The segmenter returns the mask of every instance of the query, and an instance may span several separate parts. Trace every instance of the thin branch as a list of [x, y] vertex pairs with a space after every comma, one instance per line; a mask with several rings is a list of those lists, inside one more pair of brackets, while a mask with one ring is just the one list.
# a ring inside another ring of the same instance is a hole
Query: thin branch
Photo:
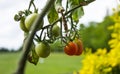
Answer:
[[[78, 5], [75, 7], [64, 13], [64, 16], [68, 15], [68, 14], [77, 9], [80, 7], [85, 6], [94, 1], [96, 0], [92, 0], [90, 1], [83, 2]], [[63, 19], [62, 18], [61, 16], [60, 18], [56, 20], [56, 21], [51, 24], [52, 25], [53, 25], [59, 21]]]
[[73, 8], [64, 14], [65, 15], [69, 14], [71, 12], [80, 7], [85, 6], [94, 1], [96, 0], [90, 0], [92, 1], [88, 1], [80, 3], [79, 5]]
[[28, 10], [30, 10], [31, 4], [32, 4], [34, 0], [31, 0], [29, 5]]
[[33, 24], [31, 28], [31, 30], [30, 34], [29, 34], [27, 39], [25, 40], [23, 48], [24, 51], [19, 62], [18, 67], [15, 73], [13, 74], [24, 74], [24, 72], [26, 64], [28, 54], [30, 50], [30, 46], [32, 45], [33, 39], [36, 32], [38, 25], [39, 27], [40, 21], [42, 24], [42, 21], [44, 17], [48, 11], [50, 7], [54, 4], [55, 0], [47, 0], [47, 2], [41, 13], [38, 17]]
[[[77, 9], [80, 7], [87, 5], [92, 2], [96, 0], [93, 0], [89, 1], [83, 2], [76, 6], [70, 10], [64, 13], [63, 15], [68, 17], [70, 16], [67, 16], [68, 14]], [[51, 24], [49, 24], [43, 27], [42, 29], [44, 30], [44, 29], [49, 27], [55, 25], [57, 22], [62, 21], [62, 17], [59, 18]], [[41, 34], [42, 34], [42, 33], [41, 32]]]

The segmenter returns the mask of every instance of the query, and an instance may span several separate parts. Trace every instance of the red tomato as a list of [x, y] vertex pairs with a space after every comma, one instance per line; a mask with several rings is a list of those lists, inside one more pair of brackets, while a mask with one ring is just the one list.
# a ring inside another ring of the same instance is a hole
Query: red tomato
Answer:
[[69, 42], [68, 45], [65, 46], [64, 51], [66, 54], [71, 56], [75, 54], [78, 50], [76, 43], [73, 42]]
[[83, 50], [83, 45], [81, 40], [80, 39], [76, 39], [75, 42], [77, 45], [78, 49], [75, 55], [81, 55]]

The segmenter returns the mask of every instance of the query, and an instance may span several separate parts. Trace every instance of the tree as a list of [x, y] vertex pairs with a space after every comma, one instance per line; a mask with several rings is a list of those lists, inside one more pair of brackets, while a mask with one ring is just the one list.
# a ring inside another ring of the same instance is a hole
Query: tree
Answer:
[[10, 51], [6, 48], [0, 48], [0, 52], [8, 52]]
[[101, 48], [105, 48], [109, 49], [108, 41], [109, 41], [111, 37], [110, 38], [111, 34], [110, 36], [111, 32], [111, 31], [107, 29], [110, 25], [114, 24], [114, 22], [111, 17], [112, 16], [106, 16], [103, 21], [99, 23], [95, 22], [90, 22], [88, 26], [80, 25], [80, 30], [81, 36], [83, 43], [84, 47], [92, 48], [93, 53], [94, 51], [95, 53], [96, 49]]
[[[23, 11], [19, 11], [19, 13], [15, 15], [15, 19], [16, 21], [20, 21], [21, 28], [24, 32], [25, 34], [25, 38], [23, 48], [24, 51], [21, 57], [20, 61], [18, 65], [18, 69], [16, 70], [15, 74], [24, 74], [24, 72], [27, 58], [31, 63], [32, 63], [36, 65], [38, 61], [39, 58], [33, 49], [35, 44], [34, 43], [35, 40], [38, 44], [40, 42], [49, 43], [53, 43], [55, 40], [60, 39], [61, 39], [61, 42], [66, 44], [71, 41], [72, 41], [76, 38], [79, 38], [79, 34], [77, 32], [76, 24], [77, 25], [79, 21], [79, 19], [83, 14], [83, 10], [82, 6], [88, 5], [90, 3], [94, 1], [95, 0], [67, 0], [66, 5], [66, 10], [62, 5], [62, 0], [47, 0], [47, 2], [44, 8], [43, 8], [41, 13], [37, 15], [38, 14], [34, 14], [32, 17], [31, 21], [35, 22], [34, 23], [31, 24], [30, 20], [28, 23], [26, 21], [27, 17], [28, 16], [33, 13], [37, 13], [38, 13], [38, 9], [36, 7], [34, 3], [34, 0], [31, 0], [29, 6], [27, 10]], [[57, 23], [58, 21], [60, 24], [60, 35], [56, 37], [56, 35], [55, 37], [52, 31], [52, 29]], [[43, 18], [47, 15], [49, 23], [49, 25], [45, 26], [39, 28], [43, 22]], [[34, 10], [34, 12], [31, 11], [30, 9], [33, 4]], [[37, 35], [37, 32], [40, 28], [40, 33], [41, 34]], [[62, 17], [58, 17], [58, 14], [62, 15], [60, 16]], [[68, 21], [70, 24], [69, 23], [70, 29], [68, 26]], [[35, 18], [35, 21], [34, 20], [33, 18]], [[28, 24], [29, 24], [31, 25], [28, 26]], [[26, 23], [27, 23], [27, 25], [26, 27]], [[63, 25], [64, 29], [62, 27]], [[36, 17], [37, 16], [39, 17]]]

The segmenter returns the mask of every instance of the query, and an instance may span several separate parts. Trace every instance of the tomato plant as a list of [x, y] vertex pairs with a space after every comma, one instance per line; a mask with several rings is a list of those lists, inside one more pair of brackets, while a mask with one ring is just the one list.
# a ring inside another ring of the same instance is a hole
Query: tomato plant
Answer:
[[[82, 47], [81, 42], [77, 41], [76, 42], [72, 41], [77, 37], [78, 39], [80, 36], [79, 31], [77, 28], [78, 23], [79, 25], [79, 20], [82, 15], [83, 17], [84, 12], [83, 7], [84, 6], [94, 1], [95, 0], [66, 0], [66, 5], [63, 5], [66, 7], [63, 7], [62, 2], [64, 0], [47, 0], [47, 2], [45, 6], [42, 10], [40, 14], [38, 13], [38, 9], [35, 4], [34, 1], [35, 0], [31, 0], [29, 4], [28, 8], [22, 11], [19, 11], [14, 17], [15, 21], [20, 21], [20, 25], [22, 30], [23, 30], [25, 35], [24, 44], [23, 50], [25, 50], [22, 58], [20, 61], [21, 65], [19, 65], [19, 67], [16, 73], [14, 74], [24, 74], [24, 69], [26, 62], [27, 59], [26, 59], [30, 51], [31, 53], [32, 51], [32, 55], [30, 55], [30, 62], [34, 64], [37, 64], [39, 57], [45, 58], [49, 56], [50, 54], [50, 48], [49, 44], [52, 43], [53, 43], [57, 40], [61, 40], [61, 45], [69, 41], [70, 41], [64, 48], [64, 52], [68, 55], [72, 56], [73, 55], [80, 55], [82, 50], [81, 51]], [[31, 44], [32, 46], [32, 41], [38, 43], [35, 47], [35, 50], [30, 49]], [[43, 26], [44, 20], [43, 20], [46, 15], [49, 24]], [[58, 26], [55, 24], [59, 23], [60, 25]], [[36, 22], [35, 21], [36, 18], [38, 18]], [[23, 21], [22, 18], [24, 17], [25, 17]], [[31, 25], [34, 23], [34, 26]], [[33, 27], [31, 30], [31, 26]], [[33, 8], [32, 10], [30, 9]], [[32, 61], [31, 59], [32, 57]], [[39, 15], [39, 18], [38, 16]], [[40, 23], [42, 24], [39, 24]], [[37, 32], [38, 31], [40, 32]]]
[[48, 43], [44, 42], [42, 42], [38, 43], [35, 47], [35, 51], [38, 56], [44, 58], [48, 57], [50, 53], [50, 47]]

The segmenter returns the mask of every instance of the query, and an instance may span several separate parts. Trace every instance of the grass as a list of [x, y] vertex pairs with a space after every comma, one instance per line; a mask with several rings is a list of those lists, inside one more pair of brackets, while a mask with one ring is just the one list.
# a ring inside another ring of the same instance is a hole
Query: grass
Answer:
[[[28, 62], [27, 61], [26, 71], [25, 69], [25, 74], [72, 74], [73, 71], [78, 71], [81, 67], [81, 61], [82, 57], [78, 56], [68, 56], [62, 53], [51, 53], [51, 54], [48, 58], [42, 59], [41, 58], [36, 66]], [[0, 53], [0, 73], [3, 74], [9, 74], [13, 73], [14, 70], [15, 72], [17, 65], [18, 61], [20, 57], [20, 53]], [[39, 62], [41, 61], [42, 63]]]
[[16, 67], [18, 60], [18, 59], [20, 55], [19, 53], [0, 53], [0, 74], [11, 74]]

